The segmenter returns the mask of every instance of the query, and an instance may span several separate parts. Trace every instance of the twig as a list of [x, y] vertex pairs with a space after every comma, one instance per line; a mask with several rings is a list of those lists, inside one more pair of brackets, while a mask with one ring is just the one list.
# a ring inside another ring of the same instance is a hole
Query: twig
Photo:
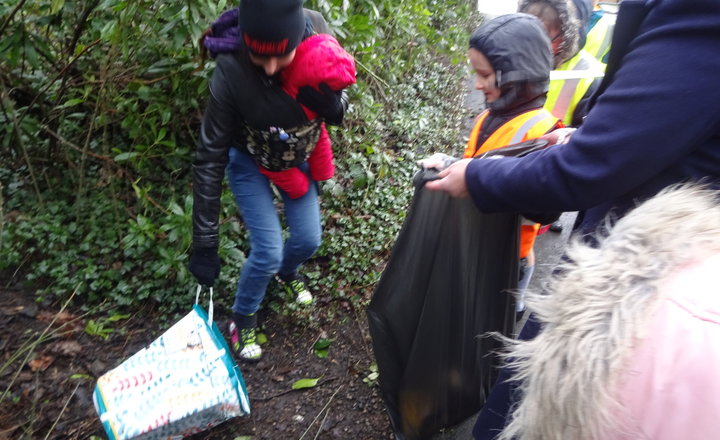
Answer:
[[80, 385], [80, 382], [78, 382], [75, 388], [72, 393], [66, 401], [63, 407], [58, 415], [56, 419], [50, 428], [48, 432], [44, 438], [44, 440], [47, 440], [62, 416], [70, 401], [71, 401], [77, 390]]
[[350, 301], [350, 306], [352, 307], [354, 314], [355, 321], [357, 325], [360, 335], [360, 339], [362, 344], [369, 359], [373, 359], [373, 356], [365, 340], [365, 336], [363, 331], [363, 327], [361, 326], [359, 316], [358, 318], [357, 308]]
[[85, 168], [86, 158], [89, 152], [89, 147], [93, 136], [93, 132], [95, 128], [95, 121], [99, 111], [100, 105], [100, 99], [105, 91], [106, 80], [105, 82], [104, 80], [98, 92], [98, 98], [96, 102], [87, 132], [87, 136], [81, 152], [80, 163], [78, 167], [78, 185], [76, 197], [76, 221], [79, 222], [82, 217], [82, 203], [77, 203], [84, 200], [86, 191], [85, 184]]
[[355, 63], [361, 67], [367, 72], [375, 79], [389, 89], [391, 88], [383, 79], [378, 76], [362, 63], [360, 62], [359, 62], [356, 58]]
[[77, 27], [76, 27], [71, 41], [69, 45], [67, 46], [68, 50], [68, 56], [71, 56], [74, 51], [83, 31], [86, 27], [87, 22], [90, 15], [93, 11], [99, 5], [99, 0], [94, 0], [92, 4], [87, 5], [81, 16], [78, 21]]
[[12, 19], [18, 11], [22, 9], [23, 6], [26, 2], [26, 0], [23, 0], [19, 2], [18, 3], [12, 11], [8, 14], [0, 27], [0, 35], [1, 37], [6, 28]]
[[17, 274], [18, 274], [20, 270], [25, 264], [32, 256], [33, 255], [28, 254], [20, 263], [9, 279], [5, 286], [7, 288], [11, 285], [13, 278], [14, 280]]
[[[73, 143], [54, 131], [46, 125], [42, 125], [40, 128], [55, 138], [63, 144], [79, 152], [83, 152], [83, 148]], [[85, 154], [100, 160], [105, 161], [117, 166], [117, 164], [112, 157], [99, 154], [89, 151], [88, 150]]]
[[3, 101], [5, 100], [5, 96], [9, 96], [3, 84], [0, 96], [0, 105], [3, 109], [3, 112], [10, 117], [12, 124], [13, 131], [17, 139], [17, 142], [21, 149], [23, 158], [25, 160], [36, 194], [38, 200], [43, 207], [44, 205], [43, 198], [38, 185], [38, 180], [24, 141], [22, 137], [22, 132], [18, 118], [14, 108], [9, 109], [9, 111], [5, 111]]
[[1, 181], [0, 183], [0, 253], [4, 253], [3, 244], [3, 231], [5, 222], [4, 211], [4, 200], [2, 195], [3, 191], [3, 186]]
[[[57, 319], [59, 315], [63, 312], [80, 288], [80, 284], [63, 305], [58, 313], [54, 316], [52, 320], [40, 335], [36, 341], [26, 348], [29, 352], [25, 357], [20, 367], [10, 381], [7, 387], [0, 397], [0, 402], [4, 400], [21, 371], [23, 365], [25, 365], [32, 354], [35, 347], [45, 340], [45, 335], [50, 329]], [[2, 371], [10, 362], [9, 360], [0, 371]]]
[[[116, 167], [131, 185], [136, 182], [132, 177], [127, 169], [121, 166], [111, 157], [88, 151], [66, 139], [45, 125], [40, 128], [54, 137], [63, 144], [83, 154], [87, 154], [89, 156], [106, 162]], [[170, 212], [166, 209], [156, 200], [148, 194], [144, 194], [145, 199], [149, 202], [164, 214], [169, 216]], [[130, 213], [133, 218], [137, 217], [131, 213]]]
[[18, 122], [22, 121], [26, 115], [32, 108], [32, 107], [43, 94], [58, 80], [63, 77], [66, 71], [81, 57], [88, 51], [103, 40], [98, 39], [83, 48], [68, 64], [64, 66], [58, 74], [50, 81], [43, 86], [35, 97], [31, 101], [26, 107], [25, 109], [18, 119]]
[[[330, 412], [330, 411], [329, 407], [327, 411], [326, 411], [322, 421], [320, 423], [318, 427], [318, 429], [315, 436], [313, 440], [317, 440], [318, 436], [319, 436], [321, 431]], [[336, 395], [334, 393], [330, 400]], [[338, 390], [340, 389], [339, 387]]]
[[[335, 391], [328, 401], [313, 420], [303, 433], [299, 439], [300, 440], [302, 440], [305, 436], [309, 430], [318, 419], [322, 413], [326, 410], [338, 392], [342, 389], [343, 385], [340, 385]], [[322, 424], [319, 426], [322, 427]], [[317, 434], [316, 437], [314, 438], [317, 438]], [[324, 423], [324, 418], [323, 421]]]
[[[310, 345], [308, 349], [308, 353], [311, 354], [314, 352], [314, 347], [321, 337], [321, 335], [318, 335], [313, 341]], [[1, 204], [0, 207], [1, 209]], [[1, 203], [1, 199], [0, 201]], [[1, 228], [0, 230], [1, 232]]]

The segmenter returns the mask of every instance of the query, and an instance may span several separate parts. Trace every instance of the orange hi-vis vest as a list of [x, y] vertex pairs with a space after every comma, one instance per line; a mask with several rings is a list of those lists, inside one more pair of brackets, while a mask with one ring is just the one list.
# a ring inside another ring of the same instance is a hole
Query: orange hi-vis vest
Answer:
[[[506, 122], [496, 129], [481, 145], [477, 144], [484, 122], [490, 111], [486, 110], [478, 116], [474, 127], [471, 132], [463, 158], [479, 157], [490, 151], [532, 139], [536, 139], [547, 133], [554, 128], [563, 126], [559, 119], [543, 108], [523, 113]], [[519, 258], [524, 258], [528, 256], [533, 247], [540, 225], [536, 223], [531, 225], [521, 225]]]

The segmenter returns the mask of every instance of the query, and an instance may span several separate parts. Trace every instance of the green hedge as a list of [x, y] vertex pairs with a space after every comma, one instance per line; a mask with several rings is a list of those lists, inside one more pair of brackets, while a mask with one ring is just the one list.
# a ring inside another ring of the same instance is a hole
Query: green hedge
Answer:
[[[197, 38], [230, 3], [196, 0], [179, 2], [91, 0], [85, 2], [0, 0], [0, 140], [0, 274], [6, 286], [20, 285], [37, 291], [38, 300], [59, 301], [77, 289], [80, 304], [91, 307], [103, 301], [122, 306], [153, 300], [169, 310], [188, 307], [195, 282], [185, 266], [191, 241], [190, 167], [213, 62], [199, 63]], [[402, 222], [411, 196], [410, 183], [417, 155], [430, 150], [459, 150], [467, 36], [476, 20], [469, 1], [374, 1], [307, 1], [305, 6], [322, 12], [341, 43], [357, 58], [358, 84], [350, 89], [351, 106], [343, 127], [331, 131], [336, 158], [337, 177], [322, 184], [325, 238], [322, 248], [306, 268], [313, 287], [360, 299], [376, 281]], [[225, 260], [218, 289], [231, 292], [247, 249], [245, 232], [229, 193], [223, 194], [221, 257]]]

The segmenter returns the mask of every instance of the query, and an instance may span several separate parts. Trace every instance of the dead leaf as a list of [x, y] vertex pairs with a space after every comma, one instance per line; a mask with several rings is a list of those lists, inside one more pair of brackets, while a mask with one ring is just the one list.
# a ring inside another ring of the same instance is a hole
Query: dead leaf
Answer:
[[45, 371], [54, 361], [56, 357], [45, 355], [41, 355], [27, 363], [33, 372], [41, 371]]
[[55, 344], [51, 346], [52, 352], [62, 355], [71, 356], [80, 353], [83, 349], [82, 345], [78, 342], [73, 340], [74, 341], [62, 341]]
[[285, 375], [293, 371], [294, 367], [289, 365], [281, 365], [276, 368], [276, 371], [277, 375]]
[[32, 304], [15, 305], [15, 304], [0, 308], [0, 314], [13, 316], [14, 315], [21, 314], [30, 318], [33, 318], [37, 312], [38, 308], [37, 304]]
[[55, 324], [61, 325], [74, 320], [78, 319], [78, 316], [67, 312], [62, 312], [54, 313], [47, 311], [43, 311], [38, 313], [36, 319], [40, 321], [50, 323], [55, 319]]

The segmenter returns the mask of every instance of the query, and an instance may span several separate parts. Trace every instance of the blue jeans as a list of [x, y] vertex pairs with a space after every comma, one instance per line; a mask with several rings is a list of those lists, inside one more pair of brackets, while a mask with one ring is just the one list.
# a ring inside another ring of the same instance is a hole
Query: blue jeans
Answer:
[[250, 244], [250, 253], [242, 269], [238, 283], [232, 312], [244, 315], [255, 313], [264, 297], [268, 285], [275, 273], [284, 276], [295, 274], [300, 266], [315, 253], [321, 242], [321, 227], [317, 186], [311, 182], [308, 192], [300, 198], [292, 199], [280, 189], [284, 205], [285, 219], [290, 234], [283, 243], [283, 232], [278, 210], [274, 203], [274, 195], [268, 179], [259, 172], [258, 166], [248, 153], [231, 148], [229, 152], [229, 162], [226, 170], [229, 184], [249, 234]]

